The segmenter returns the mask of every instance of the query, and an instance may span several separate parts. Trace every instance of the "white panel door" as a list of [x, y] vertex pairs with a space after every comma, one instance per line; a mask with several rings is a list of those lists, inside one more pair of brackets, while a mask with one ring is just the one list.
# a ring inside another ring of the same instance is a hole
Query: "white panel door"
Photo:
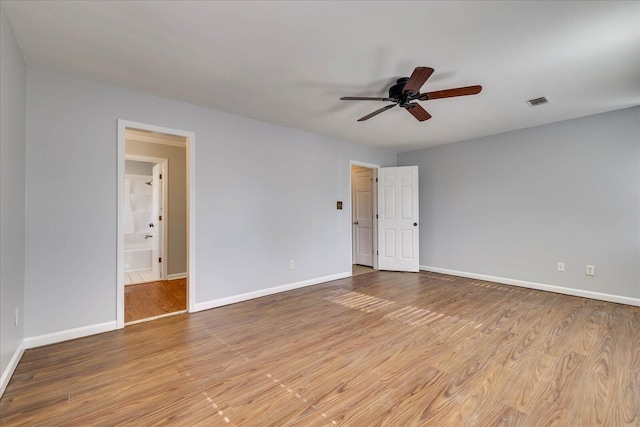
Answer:
[[162, 279], [162, 265], [160, 260], [162, 259], [162, 224], [161, 220], [162, 216], [162, 208], [163, 204], [162, 200], [163, 196], [161, 176], [162, 168], [162, 164], [154, 164], [152, 171], [152, 221], [150, 225], [152, 227], [152, 271], [156, 277]]
[[405, 167], [378, 168], [378, 269], [383, 270], [404, 271], [419, 272], [419, 239], [418, 206], [419, 202], [418, 189], [418, 166], [409, 166]]
[[356, 264], [373, 267], [373, 170], [364, 168], [355, 170], [352, 175], [353, 201], [353, 262]]

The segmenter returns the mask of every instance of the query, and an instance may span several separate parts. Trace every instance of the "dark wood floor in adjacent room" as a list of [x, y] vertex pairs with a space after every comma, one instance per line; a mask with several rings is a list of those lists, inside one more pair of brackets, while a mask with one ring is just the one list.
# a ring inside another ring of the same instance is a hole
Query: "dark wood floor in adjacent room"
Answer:
[[10, 425], [88, 425], [311, 426], [494, 426], [640, 426], [640, 308], [430, 273], [375, 272], [192, 314], [183, 314], [130, 326], [125, 329], [26, 351], [0, 403], [0, 422]]
[[172, 313], [186, 310], [186, 279], [171, 280], [151, 282], [125, 286], [125, 323], [166, 315]]

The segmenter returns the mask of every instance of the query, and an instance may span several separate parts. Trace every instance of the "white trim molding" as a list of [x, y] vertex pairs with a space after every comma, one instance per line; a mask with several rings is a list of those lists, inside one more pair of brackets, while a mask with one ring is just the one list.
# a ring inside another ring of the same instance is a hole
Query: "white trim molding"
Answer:
[[292, 283], [246, 293], [195, 304], [195, 312], [206, 310], [218, 307], [245, 301], [265, 296], [305, 287], [317, 284], [331, 281], [351, 277], [353, 272], [349, 271], [332, 275]]
[[166, 276], [166, 280], [170, 280], [183, 279], [188, 277], [186, 272], [182, 273], [171, 274]]
[[4, 371], [3, 370], [2, 375], [0, 378], [0, 397], [2, 397], [7, 386], [24, 353], [25, 349], [25, 341], [23, 340], [18, 347], [10, 360], [8, 365]]
[[419, 270], [474, 279], [509, 285], [563, 294], [617, 303], [635, 306], [640, 306], [640, 298], [635, 298], [576, 289], [519, 280], [466, 272], [421, 265]]
[[111, 331], [118, 329], [116, 321], [108, 322], [81, 327], [42, 335], [25, 338], [24, 343], [25, 349], [29, 349], [79, 338]]

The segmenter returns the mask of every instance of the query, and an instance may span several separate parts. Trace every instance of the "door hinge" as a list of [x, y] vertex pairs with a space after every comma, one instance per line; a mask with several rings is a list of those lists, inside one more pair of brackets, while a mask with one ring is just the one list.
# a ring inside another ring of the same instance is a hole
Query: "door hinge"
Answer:
[[379, 255], [379, 251], [376, 250], [376, 255]]
[[376, 219], [378, 219], [378, 214], [376, 214]]
[[161, 263], [162, 262], [162, 258], [160, 257], [159, 256], [158, 262]]
[[378, 179], [377, 176], [375, 181], [378, 182]]
[[159, 179], [163, 179], [163, 175], [161, 174], [159, 174]]
[[160, 220], [158, 221], [162, 221], [162, 216], [160, 215], [158, 219]]

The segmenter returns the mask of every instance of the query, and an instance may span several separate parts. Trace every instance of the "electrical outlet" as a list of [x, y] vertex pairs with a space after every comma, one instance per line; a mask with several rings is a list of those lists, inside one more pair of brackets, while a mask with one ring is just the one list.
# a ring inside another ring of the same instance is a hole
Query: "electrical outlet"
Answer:
[[14, 322], [15, 326], [18, 326], [19, 324], [19, 307], [16, 307], [15, 310]]
[[586, 267], [585, 274], [589, 276], [595, 276], [595, 266], [591, 265], [586, 265]]
[[290, 264], [289, 265], [290, 269], [294, 269], [295, 267], [295, 262], [294, 260], [290, 260]]
[[557, 265], [557, 271], [562, 272], [566, 271], [565, 270], [565, 264], [562, 262], [558, 262]]

